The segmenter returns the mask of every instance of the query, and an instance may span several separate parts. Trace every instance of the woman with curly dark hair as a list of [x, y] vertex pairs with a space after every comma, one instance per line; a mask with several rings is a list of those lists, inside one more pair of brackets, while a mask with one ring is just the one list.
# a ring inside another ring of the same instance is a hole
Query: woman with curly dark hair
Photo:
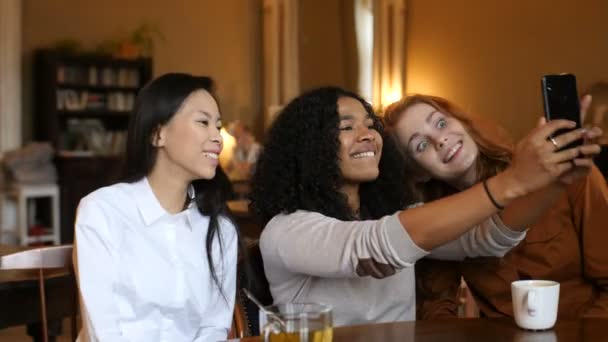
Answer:
[[406, 210], [399, 210], [410, 202], [409, 191], [400, 185], [406, 176], [394, 143], [384, 137], [383, 127], [369, 104], [356, 94], [334, 87], [325, 87], [308, 92], [291, 101], [279, 115], [270, 130], [253, 179], [252, 207], [266, 224], [260, 242], [266, 275], [275, 302], [321, 302], [333, 305], [335, 325], [339, 326], [372, 322], [415, 320], [414, 262], [430, 254], [437, 258], [460, 258], [484, 255], [501, 256], [525, 237], [525, 231], [512, 231], [493, 218], [499, 209], [496, 203], [506, 204], [551, 183], [572, 166], [560, 155], [538, 149], [538, 143], [560, 128], [570, 127], [567, 122], [551, 122], [532, 132], [515, 151], [512, 164], [503, 171], [488, 179], [485, 185], [478, 184], [457, 194]]

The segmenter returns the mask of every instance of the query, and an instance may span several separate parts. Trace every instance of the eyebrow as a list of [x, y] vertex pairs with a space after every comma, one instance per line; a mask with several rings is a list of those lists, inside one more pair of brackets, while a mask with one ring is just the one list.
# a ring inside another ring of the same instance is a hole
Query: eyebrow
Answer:
[[435, 116], [433, 115], [439, 112], [436, 110], [434, 110], [430, 112], [426, 119], [426, 122], [429, 123], [432, 121], [432, 117]]
[[[202, 114], [206, 116], [210, 119], [214, 118], [213, 117], [211, 114], [205, 111], [201, 110], [197, 110], [197, 112]], [[220, 113], [216, 121], [222, 121], [222, 117]]]
[[[341, 115], [339, 119], [340, 121], [355, 120], [355, 116], [351, 114], [343, 114], [345, 115]], [[369, 119], [373, 119], [373, 117], [371, 115], [367, 114], [367, 117], [366, 115], [365, 120]]]
[[[436, 110], [432, 110], [428, 115], [425, 121], [430, 124], [434, 115], [435, 114], [439, 112]], [[418, 132], [416, 132], [410, 137], [407, 144], [407, 148], [409, 148], [409, 146], [412, 140], [413, 140], [420, 135]]]

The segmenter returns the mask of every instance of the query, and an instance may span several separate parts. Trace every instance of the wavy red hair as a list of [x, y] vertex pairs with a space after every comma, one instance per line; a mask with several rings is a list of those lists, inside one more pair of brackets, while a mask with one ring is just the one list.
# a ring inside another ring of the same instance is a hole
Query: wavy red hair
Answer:
[[[510, 163], [512, 156], [512, 147], [508, 144], [492, 139], [473, 123], [471, 117], [447, 99], [430, 95], [414, 94], [406, 97], [388, 106], [385, 111], [384, 119], [386, 130], [391, 138], [398, 140], [395, 132], [395, 128], [406, 110], [413, 105], [423, 103], [432, 106], [438, 111], [459, 121], [478, 146], [479, 154], [476, 161], [477, 175], [477, 181], [483, 180], [496, 174], [505, 169]], [[445, 182], [437, 179], [432, 179], [426, 182], [414, 181], [414, 188], [419, 192], [420, 200], [428, 201], [443, 197], [458, 191]], [[401, 150], [409, 165], [413, 166], [411, 171], [415, 174], [419, 174], [424, 171], [411, 157], [399, 141]]]

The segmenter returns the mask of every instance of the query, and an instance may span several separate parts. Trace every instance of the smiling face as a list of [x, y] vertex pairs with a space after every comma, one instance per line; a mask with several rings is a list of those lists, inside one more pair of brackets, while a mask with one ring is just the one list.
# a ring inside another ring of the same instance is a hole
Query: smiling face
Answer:
[[356, 184], [375, 180], [379, 174], [379, 164], [383, 142], [379, 133], [374, 127], [374, 121], [360, 101], [351, 97], [340, 97], [337, 102], [338, 106], [338, 112], [340, 120], [339, 125], [339, 139], [340, 143], [339, 156], [339, 166], [345, 183]]
[[166, 124], [160, 127], [153, 142], [158, 149], [158, 153], [155, 166], [168, 171], [171, 177], [183, 177], [186, 182], [198, 179], [213, 179], [218, 163], [218, 158], [223, 146], [220, 131], [222, 125], [218, 105], [214, 98], [206, 90], [198, 90], [191, 93], [184, 101], [180, 108]]
[[453, 117], [439, 111], [434, 107], [426, 103], [417, 103], [405, 109], [396, 125], [395, 130], [400, 142], [405, 148], [408, 154], [433, 178], [444, 181], [458, 188], [469, 186], [475, 182], [476, 176], [475, 162], [479, 154], [478, 146], [460, 122]]

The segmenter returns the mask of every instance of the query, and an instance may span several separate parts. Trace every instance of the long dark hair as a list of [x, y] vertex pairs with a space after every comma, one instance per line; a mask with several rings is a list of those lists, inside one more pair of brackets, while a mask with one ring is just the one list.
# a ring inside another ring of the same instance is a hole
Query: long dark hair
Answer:
[[[206, 77], [201, 77], [180, 73], [169, 73], [156, 78], [144, 87], [138, 95], [129, 126], [127, 149], [124, 176], [124, 181], [132, 183], [140, 180], [145, 177], [151, 172], [157, 157], [157, 148], [152, 145], [153, 137], [159, 127], [168, 123], [178, 110], [189, 95], [195, 91], [202, 90], [209, 92], [214, 99], [212, 78]], [[195, 192], [195, 199], [186, 199], [185, 208], [193, 201], [201, 214], [209, 217], [209, 221], [205, 244], [208, 264], [213, 281], [218, 287], [222, 295], [226, 299], [214, 266], [212, 252], [212, 244], [217, 235], [221, 255], [223, 256], [222, 234], [218, 233], [219, 229], [219, 218], [223, 217], [231, 221], [225, 204], [230, 194], [230, 182], [219, 166], [213, 179], [199, 179], [192, 182]], [[239, 233], [237, 228], [237, 237]]]
[[[353, 220], [358, 219], [348, 205], [346, 196], [338, 190], [344, 182], [339, 166], [338, 153], [340, 147], [339, 134], [339, 118], [337, 101], [341, 97], [350, 97], [359, 101], [374, 121], [374, 127], [384, 139], [384, 132], [382, 124], [370, 105], [359, 95], [337, 87], [323, 87], [303, 94], [294, 99], [281, 111], [269, 131], [252, 180], [251, 207], [265, 224], [277, 214], [284, 213], [288, 214], [298, 210], [314, 211], [324, 215], [342, 220]], [[402, 208], [407, 201], [409, 192], [405, 189], [402, 172], [403, 168], [395, 145], [389, 139], [385, 139], [380, 164], [380, 175], [376, 180], [360, 184], [361, 218], [374, 219], [393, 213]]]

